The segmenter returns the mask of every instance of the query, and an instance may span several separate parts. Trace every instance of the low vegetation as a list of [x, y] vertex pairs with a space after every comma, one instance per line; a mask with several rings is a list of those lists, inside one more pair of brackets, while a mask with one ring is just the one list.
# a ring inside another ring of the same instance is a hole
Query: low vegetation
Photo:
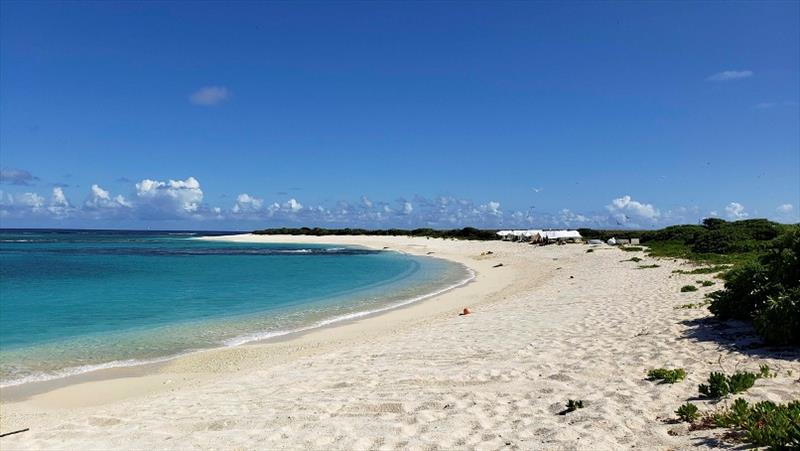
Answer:
[[800, 401], [796, 400], [785, 404], [779, 404], [769, 401], [763, 401], [751, 404], [739, 397], [730, 407], [712, 415], [713, 422], [716, 426], [730, 428], [742, 433], [743, 440], [759, 447], [768, 447], [772, 449], [800, 449]]
[[661, 383], [665, 383], [672, 384], [679, 381], [684, 380], [686, 376], [685, 370], [681, 368], [673, 369], [659, 368], [648, 371], [647, 376], [648, 380], [655, 381], [661, 381]]
[[637, 252], [642, 251], [645, 249], [643, 247], [633, 246], [620, 246], [620, 248], [622, 251], [631, 252]]
[[646, 269], [657, 268], [661, 266], [657, 264], [651, 264], [649, 265], [641, 265], [637, 268], [642, 269]]
[[696, 275], [703, 274], [707, 274], [718, 273], [726, 271], [730, 269], [730, 265], [717, 265], [715, 266], [701, 267], [690, 270], [674, 270], [673, 273], [680, 274]]
[[639, 257], [632, 257], [632, 258], [624, 260], [621, 260], [621, 262], [639, 262], [643, 260]]
[[681, 287], [680, 292], [694, 292], [698, 290], [698, 288], [694, 285], [688, 284], [690, 285], [685, 285]]
[[567, 401], [566, 408], [562, 411], [558, 413], [561, 415], [565, 415], [578, 409], [580, 409], [584, 407], [583, 401], [581, 400], [573, 400], [571, 399]]
[[762, 365], [758, 373], [744, 371], [742, 372], [738, 371], [731, 375], [726, 375], [720, 372], [712, 372], [708, 379], [707, 384], [700, 384], [698, 388], [699, 392], [703, 397], [713, 399], [718, 399], [731, 394], [741, 393], [752, 387], [757, 379], [766, 377], [770, 377], [770, 371], [768, 365]]
[[719, 318], [728, 319], [752, 320], [756, 330], [768, 343], [782, 345], [800, 345], [800, 228], [795, 228], [774, 241], [759, 259], [736, 268], [727, 274], [724, 289], [711, 294], [710, 311]]
[[692, 422], [696, 421], [699, 417], [699, 410], [697, 406], [693, 404], [687, 402], [679, 407], [675, 412], [678, 417], [681, 421], [688, 422]]
[[707, 287], [715, 285], [715, 282], [706, 280], [697, 280], [696, 282], [700, 285], [704, 287]]

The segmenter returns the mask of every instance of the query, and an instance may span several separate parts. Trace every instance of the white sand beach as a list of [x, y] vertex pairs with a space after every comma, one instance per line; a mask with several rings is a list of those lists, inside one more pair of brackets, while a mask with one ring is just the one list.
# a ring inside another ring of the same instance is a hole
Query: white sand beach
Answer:
[[[798, 354], [769, 352], [763, 348], [748, 347], [748, 329], [705, 321], [710, 315], [705, 308], [676, 308], [702, 301], [704, 294], [722, 284], [711, 276], [672, 274], [673, 269], [689, 267], [687, 262], [651, 258], [602, 245], [590, 254], [586, 245], [536, 247], [518, 243], [460, 241], [402, 237], [310, 237], [238, 235], [212, 238], [220, 240], [349, 244], [449, 259], [465, 264], [477, 273], [473, 282], [430, 299], [376, 315], [275, 340], [195, 353], [156, 365], [101, 371], [50, 383], [4, 388], [0, 393], [0, 433], [30, 427], [29, 431], [0, 438], [0, 449], [503, 449], [680, 449], [721, 445], [724, 429], [689, 431], [688, 425], [670, 422], [678, 405], [692, 399], [703, 411], [715, 408], [709, 401], [697, 400], [697, 386], [713, 371], [755, 370], [767, 363], [777, 377], [758, 380], [743, 398], [783, 402], [800, 398], [800, 364]], [[686, 368], [687, 380], [664, 386], [644, 379], [646, 371], [655, 367]], [[717, 283], [693, 293], [680, 293], [680, 286], [702, 279]], [[559, 415], [568, 399], [583, 399], [585, 408]], [[622, 261], [635, 255], [644, 259], [639, 263]], [[457, 315], [466, 306], [475, 313]], [[638, 268], [656, 262], [658, 268]]]

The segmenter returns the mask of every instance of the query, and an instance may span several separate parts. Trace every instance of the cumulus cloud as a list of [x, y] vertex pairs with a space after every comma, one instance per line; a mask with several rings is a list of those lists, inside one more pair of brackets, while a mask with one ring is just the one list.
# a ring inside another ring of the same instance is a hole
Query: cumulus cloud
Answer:
[[491, 201], [486, 204], [481, 206], [481, 210], [486, 212], [491, 215], [498, 216], [503, 213], [500, 210], [500, 203], [495, 201]]
[[641, 202], [634, 200], [628, 194], [621, 197], [614, 199], [611, 204], [606, 207], [618, 224], [625, 224], [633, 220], [638, 220], [643, 219], [650, 222], [654, 222], [660, 217], [660, 211], [651, 204]]
[[145, 179], [135, 184], [137, 202], [144, 211], [155, 218], [172, 216], [177, 217], [198, 213], [203, 197], [203, 193], [198, 180], [193, 177], [189, 177], [185, 180], [175, 180], [161, 181]]
[[26, 170], [14, 169], [0, 169], [0, 183], [6, 184], [26, 186], [39, 179]]
[[791, 214], [794, 208], [792, 204], [786, 203], [778, 206], [776, 210], [781, 214]]
[[404, 202], [402, 207], [402, 211], [404, 215], [410, 215], [413, 211], [413, 207], [411, 203], [406, 201], [407, 202]]
[[226, 87], [220, 86], [206, 86], [191, 94], [189, 98], [190, 102], [196, 105], [209, 106], [220, 104], [229, 98], [229, 91]]
[[73, 209], [64, 192], [62, 187], [53, 187], [49, 208], [48, 209], [51, 214], [58, 218], [66, 217]]
[[741, 204], [737, 202], [730, 202], [725, 208], [726, 213], [729, 218], [734, 219], [741, 219], [745, 218], [749, 216], [747, 212], [745, 211], [745, 207]]
[[707, 81], [715, 81], [713, 82], [727, 81], [741, 79], [752, 77], [755, 74], [750, 70], [728, 70], [719, 72], [712, 75], [707, 78]]
[[255, 213], [262, 210], [263, 200], [253, 197], [246, 193], [244, 193], [237, 196], [236, 202], [232, 208], [232, 213], [237, 214]]
[[109, 191], [105, 190], [96, 184], [92, 184], [89, 195], [83, 205], [89, 209], [124, 208], [129, 208], [132, 206], [130, 202], [125, 199], [122, 195], [119, 195], [112, 197]]
[[284, 208], [285, 208], [292, 212], [296, 212], [300, 211], [303, 207], [296, 199], [292, 198], [291, 198], [284, 204]]

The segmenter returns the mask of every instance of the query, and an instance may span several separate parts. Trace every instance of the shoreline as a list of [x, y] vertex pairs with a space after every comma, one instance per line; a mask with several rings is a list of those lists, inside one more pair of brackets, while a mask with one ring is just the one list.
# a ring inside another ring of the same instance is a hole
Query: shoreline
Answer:
[[[249, 233], [244, 234], [200, 236], [191, 239], [206, 241], [345, 245], [362, 247], [375, 250], [388, 250], [418, 256], [448, 260], [452, 263], [459, 264], [467, 269], [468, 277], [454, 284], [397, 304], [382, 307], [372, 311], [361, 311], [324, 320], [318, 323], [292, 330], [273, 332], [278, 335], [249, 339], [245, 341], [222, 345], [210, 348], [194, 350], [141, 362], [110, 362], [94, 366], [98, 367], [70, 374], [56, 375], [42, 379], [0, 385], [0, 404], [20, 402], [58, 390], [67, 390], [71, 387], [94, 383], [109, 383], [115, 380], [132, 379], [149, 382], [144, 384], [133, 381], [136, 385], [148, 385], [147, 389], [135, 389], [129, 395], [137, 396], [153, 390], [151, 380], [159, 381], [163, 379], [165, 370], [176, 360], [187, 359], [206, 353], [223, 352], [228, 349], [244, 346], [254, 346], [273, 343], [289, 343], [306, 335], [340, 327], [352, 326], [362, 320], [366, 320], [389, 314], [393, 311], [405, 309], [419, 303], [430, 302], [447, 293], [475, 282], [478, 275], [476, 269], [463, 260], [456, 260], [438, 255], [430, 255], [428, 251], [416, 249], [413, 245], [403, 249], [386, 248], [385, 243], [363, 242], [354, 243], [358, 237], [342, 237], [343, 239], [326, 240], [325, 237], [286, 235], [257, 235]], [[67, 368], [66, 371], [80, 368]], [[128, 394], [119, 398], [128, 398]]]
[[[230, 338], [216, 346], [207, 348], [190, 350], [145, 360], [118, 360], [85, 366], [64, 368], [52, 374], [32, 376], [6, 382], [0, 383], [0, 390], [7, 390], [3, 397], [12, 400], [23, 400], [26, 396], [90, 380], [98, 380], [144, 374], [148, 374], [147, 367], [156, 368], [172, 360], [193, 354], [239, 346], [285, 340], [290, 340], [294, 337], [318, 329], [331, 327], [383, 314], [389, 311], [434, 298], [449, 291], [457, 289], [474, 281], [477, 275], [474, 270], [463, 264], [447, 260], [451, 263], [463, 267], [467, 275], [455, 283], [426, 292], [410, 298], [400, 299], [396, 302], [369, 310], [362, 310], [324, 319], [292, 329], [263, 332], [254, 332]], [[203, 241], [218, 241], [241, 242], [238, 235], [217, 235], [192, 238]], [[437, 258], [430, 255], [417, 254], [418, 257]], [[375, 246], [370, 249], [384, 251]]]
[[[682, 260], [653, 258], [640, 253], [642, 264], [629, 262], [630, 253], [602, 245], [587, 253], [584, 245], [534, 247], [518, 243], [462, 241], [401, 237], [265, 237], [257, 239], [376, 246], [451, 259], [475, 268], [476, 281], [431, 299], [372, 316], [317, 329], [290, 338], [206, 351], [177, 358], [137, 375], [80, 382], [30, 396], [24, 400], [1, 402], [0, 432], [31, 428], [28, 432], [0, 439], [0, 446], [11, 449], [189, 448], [240, 449], [607, 449], [638, 448], [669, 450], [727, 442], [726, 429], [693, 430], [685, 423], [674, 423], [675, 409], [688, 400], [706, 414], [720, 407], [714, 402], [697, 398], [697, 387], [712, 371], [755, 370], [767, 364], [776, 376], [762, 379], [740, 396], [750, 401], [786, 402], [800, 397], [800, 353], [753, 347], [754, 332], [743, 325], [714, 323], [704, 308], [691, 307], [716, 287], [703, 285], [696, 292], [682, 293], [680, 287], [698, 279], [719, 283], [713, 276], [674, 273], [693, 264]], [[686, 380], [674, 384], [659, 384], [646, 380], [647, 370], [660, 367], [686, 369]], [[585, 407], [567, 415], [559, 415], [568, 399], [582, 400]], [[462, 307], [471, 307], [473, 314], [458, 316]]]

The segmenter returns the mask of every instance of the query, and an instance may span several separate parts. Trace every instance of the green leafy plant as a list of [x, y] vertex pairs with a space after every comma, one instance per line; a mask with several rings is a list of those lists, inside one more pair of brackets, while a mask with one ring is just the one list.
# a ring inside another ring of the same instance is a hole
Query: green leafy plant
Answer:
[[715, 285], [715, 282], [706, 280], [699, 280], [695, 282], [704, 287], [707, 287]]
[[696, 286], [692, 285], [683, 285], [685, 286], [681, 287], [680, 292], [693, 292], [698, 290]]
[[717, 399], [727, 395], [743, 392], [747, 390], [753, 386], [756, 380], [760, 378], [764, 374], [769, 374], [769, 367], [765, 365], [761, 367], [759, 374], [748, 372], [737, 372], [729, 376], [719, 372], [712, 372], [708, 379], [707, 384], [700, 384], [698, 387], [699, 393], [707, 398]]
[[699, 410], [696, 405], [687, 402], [679, 407], [675, 412], [680, 420], [686, 422], [694, 422], [699, 416]]
[[635, 246], [622, 246], [619, 248], [623, 251], [630, 252], [636, 252], [645, 250], [641, 247]]
[[793, 401], [786, 404], [779, 404], [769, 401], [763, 401], [750, 405], [743, 399], [739, 398], [735, 400], [731, 407], [713, 415], [713, 421], [717, 426], [735, 429], [743, 432], [745, 440], [756, 446], [779, 450], [780, 449], [800, 449], [800, 401]]
[[648, 379], [654, 381], [659, 380], [663, 383], [667, 383], [672, 384], [678, 381], [685, 379], [686, 373], [684, 369], [680, 368], [674, 369], [659, 368], [648, 371], [647, 376]]

